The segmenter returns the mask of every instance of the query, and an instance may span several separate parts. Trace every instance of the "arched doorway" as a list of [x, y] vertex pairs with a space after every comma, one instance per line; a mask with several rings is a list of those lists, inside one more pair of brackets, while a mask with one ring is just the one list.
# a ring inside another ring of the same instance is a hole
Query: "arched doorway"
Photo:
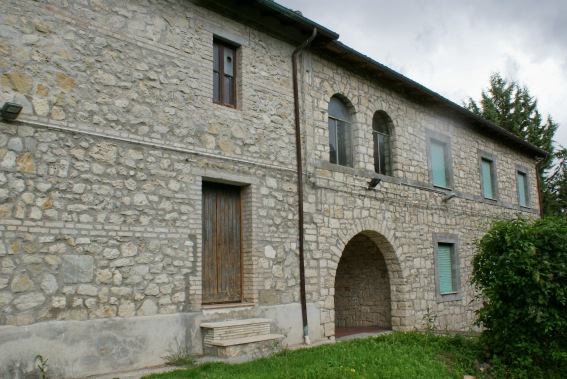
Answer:
[[379, 330], [392, 328], [390, 281], [386, 261], [382, 253], [373, 238], [366, 233], [359, 233], [350, 240], [344, 249], [336, 271], [334, 300], [335, 306], [335, 324], [337, 337], [348, 333], [347, 329], [351, 331], [355, 328], [375, 328]]

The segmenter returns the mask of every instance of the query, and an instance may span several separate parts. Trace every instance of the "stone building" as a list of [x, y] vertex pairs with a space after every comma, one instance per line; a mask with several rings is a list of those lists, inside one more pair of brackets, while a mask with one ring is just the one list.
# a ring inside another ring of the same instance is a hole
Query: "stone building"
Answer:
[[337, 326], [378, 326], [399, 330], [424, 329], [426, 318], [434, 315], [439, 328], [463, 330], [471, 329], [477, 304], [468, 282], [475, 239], [482, 235], [491, 219], [540, 215], [535, 165], [546, 153], [467, 111], [430, 90], [338, 42], [337, 34], [269, 0], [202, 0], [5, 0], [0, 15], [0, 107], [7, 101], [24, 106], [17, 120], [0, 122], [0, 377], [32, 376], [36, 354], [48, 359], [52, 377], [73, 377], [162, 364], [167, 351], [185, 345], [194, 353], [232, 355], [260, 348], [265, 341], [279, 340], [286, 345], [334, 338]]

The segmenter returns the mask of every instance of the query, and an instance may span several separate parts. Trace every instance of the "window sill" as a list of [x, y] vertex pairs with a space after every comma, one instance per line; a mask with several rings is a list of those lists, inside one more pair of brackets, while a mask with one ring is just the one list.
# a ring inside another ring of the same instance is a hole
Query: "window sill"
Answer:
[[439, 303], [455, 301], [458, 301], [462, 299], [462, 294], [459, 292], [453, 292], [451, 293], [439, 294], [438, 292], [437, 297], [437, 302]]
[[237, 109], [236, 105], [220, 103], [220, 102], [213, 101], [213, 104], [227, 108], [237, 110]]
[[224, 314], [228, 312], [233, 312], [233, 311], [237, 312], [243, 310], [248, 310], [252, 309], [255, 305], [255, 303], [243, 302], [241, 303], [233, 303], [211, 304], [203, 304], [201, 307], [201, 311], [203, 315]]
[[209, 304], [204, 304], [200, 307], [205, 310], [212, 309], [234, 308], [243, 307], [252, 307], [256, 304], [248, 302], [242, 302], [240, 303], [229, 303]]

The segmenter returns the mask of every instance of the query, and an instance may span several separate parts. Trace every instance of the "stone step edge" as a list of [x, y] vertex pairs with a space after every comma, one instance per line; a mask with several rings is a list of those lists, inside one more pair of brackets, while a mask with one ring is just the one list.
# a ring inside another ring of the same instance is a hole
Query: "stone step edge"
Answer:
[[247, 337], [237, 338], [233, 339], [216, 341], [209, 341], [205, 342], [205, 345], [213, 346], [226, 347], [246, 344], [250, 343], [259, 342], [270, 340], [283, 339], [286, 335], [278, 334], [266, 334], [262, 335]]
[[200, 327], [210, 329], [228, 327], [234, 326], [249, 325], [265, 323], [271, 324], [272, 320], [271, 319], [257, 318], [252, 319], [234, 320], [229, 321], [215, 322], [208, 322], [200, 324]]

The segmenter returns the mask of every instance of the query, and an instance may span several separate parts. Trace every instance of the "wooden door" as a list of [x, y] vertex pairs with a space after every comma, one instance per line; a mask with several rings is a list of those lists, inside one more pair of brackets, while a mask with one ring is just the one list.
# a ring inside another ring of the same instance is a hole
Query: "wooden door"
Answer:
[[202, 283], [203, 289], [203, 303], [241, 302], [242, 298], [241, 238], [241, 215], [240, 188], [216, 183], [209, 183], [203, 182], [203, 279]]

